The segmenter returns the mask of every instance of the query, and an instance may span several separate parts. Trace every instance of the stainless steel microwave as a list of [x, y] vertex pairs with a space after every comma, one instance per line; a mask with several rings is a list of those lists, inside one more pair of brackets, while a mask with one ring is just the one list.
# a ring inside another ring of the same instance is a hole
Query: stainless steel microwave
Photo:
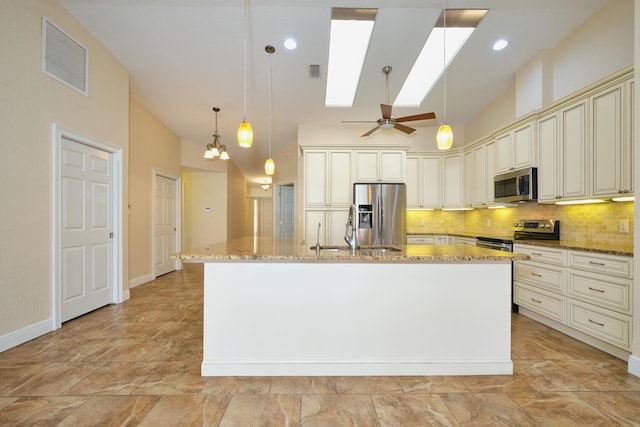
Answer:
[[494, 198], [495, 202], [513, 202], [536, 201], [538, 197], [537, 184], [537, 168], [531, 167], [494, 176]]

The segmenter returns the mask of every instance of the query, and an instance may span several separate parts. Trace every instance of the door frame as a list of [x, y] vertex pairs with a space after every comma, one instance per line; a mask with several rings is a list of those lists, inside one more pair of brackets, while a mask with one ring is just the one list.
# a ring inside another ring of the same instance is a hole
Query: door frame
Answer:
[[51, 326], [53, 331], [61, 327], [62, 270], [61, 257], [62, 244], [61, 231], [62, 206], [61, 201], [62, 191], [61, 166], [62, 138], [107, 152], [110, 156], [111, 168], [111, 192], [110, 196], [112, 201], [111, 212], [113, 224], [113, 240], [111, 257], [113, 261], [110, 274], [111, 278], [111, 304], [121, 303], [130, 297], [123, 291], [123, 243], [124, 239], [123, 222], [123, 149], [92, 138], [54, 123], [53, 128], [53, 137], [52, 193], [53, 197], [52, 230], [53, 234], [52, 243], [52, 307]]
[[[174, 246], [177, 253], [181, 251], [181, 244], [182, 214], [181, 210], [182, 190], [182, 181], [181, 176], [175, 176], [171, 174], [163, 172], [155, 168], [152, 168], [151, 191], [151, 278], [153, 281], [156, 277], [155, 255], [156, 257], [155, 236], [155, 232], [157, 212], [156, 205], [156, 177], [159, 176], [176, 181], [174, 204], [174, 214], [176, 230]], [[177, 258], [174, 262], [175, 270], [182, 270], [182, 264]]]
[[274, 214], [274, 237], [281, 237], [281, 212], [280, 208], [281, 204], [281, 187], [293, 187], [293, 204], [292, 208], [294, 213], [293, 219], [294, 223], [293, 227], [294, 239], [295, 240], [297, 234], [297, 230], [296, 211], [296, 185], [295, 181], [290, 181], [277, 184], [274, 187], [272, 195]]

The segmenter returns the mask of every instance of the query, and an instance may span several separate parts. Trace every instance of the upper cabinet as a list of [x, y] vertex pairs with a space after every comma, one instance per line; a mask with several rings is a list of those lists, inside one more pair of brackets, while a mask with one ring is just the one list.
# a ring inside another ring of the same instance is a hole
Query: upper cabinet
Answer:
[[444, 155], [442, 159], [442, 167], [443, 171], [442, 176], [442, 207], [452, 209], [464, 207], [463, 192], [463, 178], [462, 171], [463, 155], [459, 152], [458, 154]]
[[405, 182], [405, 164], [406, 152], [403, 150], [369, 150], [365, 151], [355, 151], [356, 163], [355, 182]]
[[442, 157], [438, 155], [407, 155], [406, 161], [407, 208], [412, 209], [431, 208], [440, 208], [442, 204]]
[[347, 150], [306, 150], [304, 156], [304, 188], [305, 206], [321, 207], [340, 206], [349, 206], [351, 202], [351, 188], [352, 152]]
[[508, 172], [515, 169], [519, 169], [536, 165], [535, 128], [535, 120], [530, 120], [502, 133], [497, 135], [495, 140], [496, 152], [496, 169], [498, 173]]
[[496, 174], [496, 141], [492, 139], [479, 145], [467, 150], [464, 157], [464, 170], [465, 184], [464, 188], [465, 200], [465, 205], [472, 207], [485, 207], [494, 203], [494, 178]]
[[633, 109], [633, 80], [604, 90], [590, 97], [591, 123], [590, 127], [591, 135], [591, 194], [595, 197], [613, 197], [626, 196], [633, 192], [632, 183], [633, 179], [632, 175], [633, 125], [632, 113]]

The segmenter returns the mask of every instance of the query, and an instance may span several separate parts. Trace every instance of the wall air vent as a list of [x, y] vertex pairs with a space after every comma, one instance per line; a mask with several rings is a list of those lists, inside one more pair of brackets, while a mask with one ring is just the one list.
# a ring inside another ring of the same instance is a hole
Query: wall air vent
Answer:
[[46, 74], [79, 91], [87, 96], [87, 64], [88, 56], [87, 49], [69, 36], [43, 16], [42, 35], [42, 71]]
[[313, 64], [309, 65], [309, 76], [312, 78], [319, 78], [320, 76], [320, 65], [318, 64]]

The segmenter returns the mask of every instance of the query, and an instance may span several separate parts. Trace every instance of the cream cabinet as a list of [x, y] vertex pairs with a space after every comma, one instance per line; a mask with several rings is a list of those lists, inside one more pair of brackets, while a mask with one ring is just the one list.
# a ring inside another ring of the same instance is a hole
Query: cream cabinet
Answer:
[[587, 197], [586, 163], [587, 147], [587, 100], [582, 100], [542, 117], [538, 121], [538, 136], [539, 152], [538, 178], [539, 188], [538, 199], [541, 203], [563, 199], [578, 199]]
[[465, 183], [464, 188], [465, 202], [465, 206], [480, 207], [486, 207], [494, 203], [494, 178], [496, 174], [495, 161], [495, 149], [496, 145], [495, 141], [491, 141], [472, 148], [465, 152], [464, 163], [464, 171]]
[[315, 207], [320, 206], [328, 207], [333, 206], [349, 206], [352, 198], [351, 187], [352, 152], [345, 150], [309, 150], [304, 152], [304, 188], [305, 206]]
[[442, 203], [442, 161], [441, 156], [435, 156], [407, 155], [406, 162], [407, 207], [408, 209], [436, 208], [440, 208]]
[[405, 164], [406, 152], [402, 150], [369, 150], [365, 151], [355, 151], [356, 170], [355, 175], [355, 181], [362, 182], [405, 182]]
[[537, 164], [536, 158], [537, 152], [535, 144], [535, 130], [534, 121], [532, 120], [519, 125], [496, 136], [495, 140], [496, 154], [496, 172], [502, 173], [517, 169], [533, 166]]
[[629, 114], [633, 109], [627, 100], [634, 98], [624, 92], [632, 90], [633, 83], [629, 82], [610, 87], [590, 97], [590, 108], [591, 162], [590, 166], [591, 178], [591, 196], [596, 197], [610, 197], [625, 196], [633, 192], [632, 187], [632, 118]]
[[443, 170], [442, 177], [442, 207], [451, 209], [462, 208], [464, 204], [463, 197], [463, 187], [462, 164], [463, 162], [462, 153], [446, 155], [442, 156], [442, 166]]
[[407, 245], [446, 245], [449, 241], [449, 237], [446, 235], [411, 235], [407, 237]]
[[475, 246], [476, 244], [476, 240], [475, 238], [456, 236], [449, 236], [449, 244], [455, 244], [464, 245]]
[[[346, 245], [344, 238], [348, 213], [348, 209], [305, 209], [305, 242], [307, 246], [313, 246], [318, 242], [322, 245], [332, 245], [341, 246]], [[320, 228], [317, 227], [320, 223]]]
[[[514, 244], [514, 252], [528, 254], [531, 259], [527, 261], [518, 261], [514, 263], [514, 302], [525, 308], [554, 321], [563, 326], [557, 328], [564, 332], [574, 330], [614, 347], [598, 347], [613, 354], [620, 354], [610, 348], [622, 349], [627, 352], [631, 350], [632, 341], [633, 309], [633, 261], [631, 257], [575, 250], [568, 250], [521, 244]], [[577, 334], [576, 338], [585, 340]]]

